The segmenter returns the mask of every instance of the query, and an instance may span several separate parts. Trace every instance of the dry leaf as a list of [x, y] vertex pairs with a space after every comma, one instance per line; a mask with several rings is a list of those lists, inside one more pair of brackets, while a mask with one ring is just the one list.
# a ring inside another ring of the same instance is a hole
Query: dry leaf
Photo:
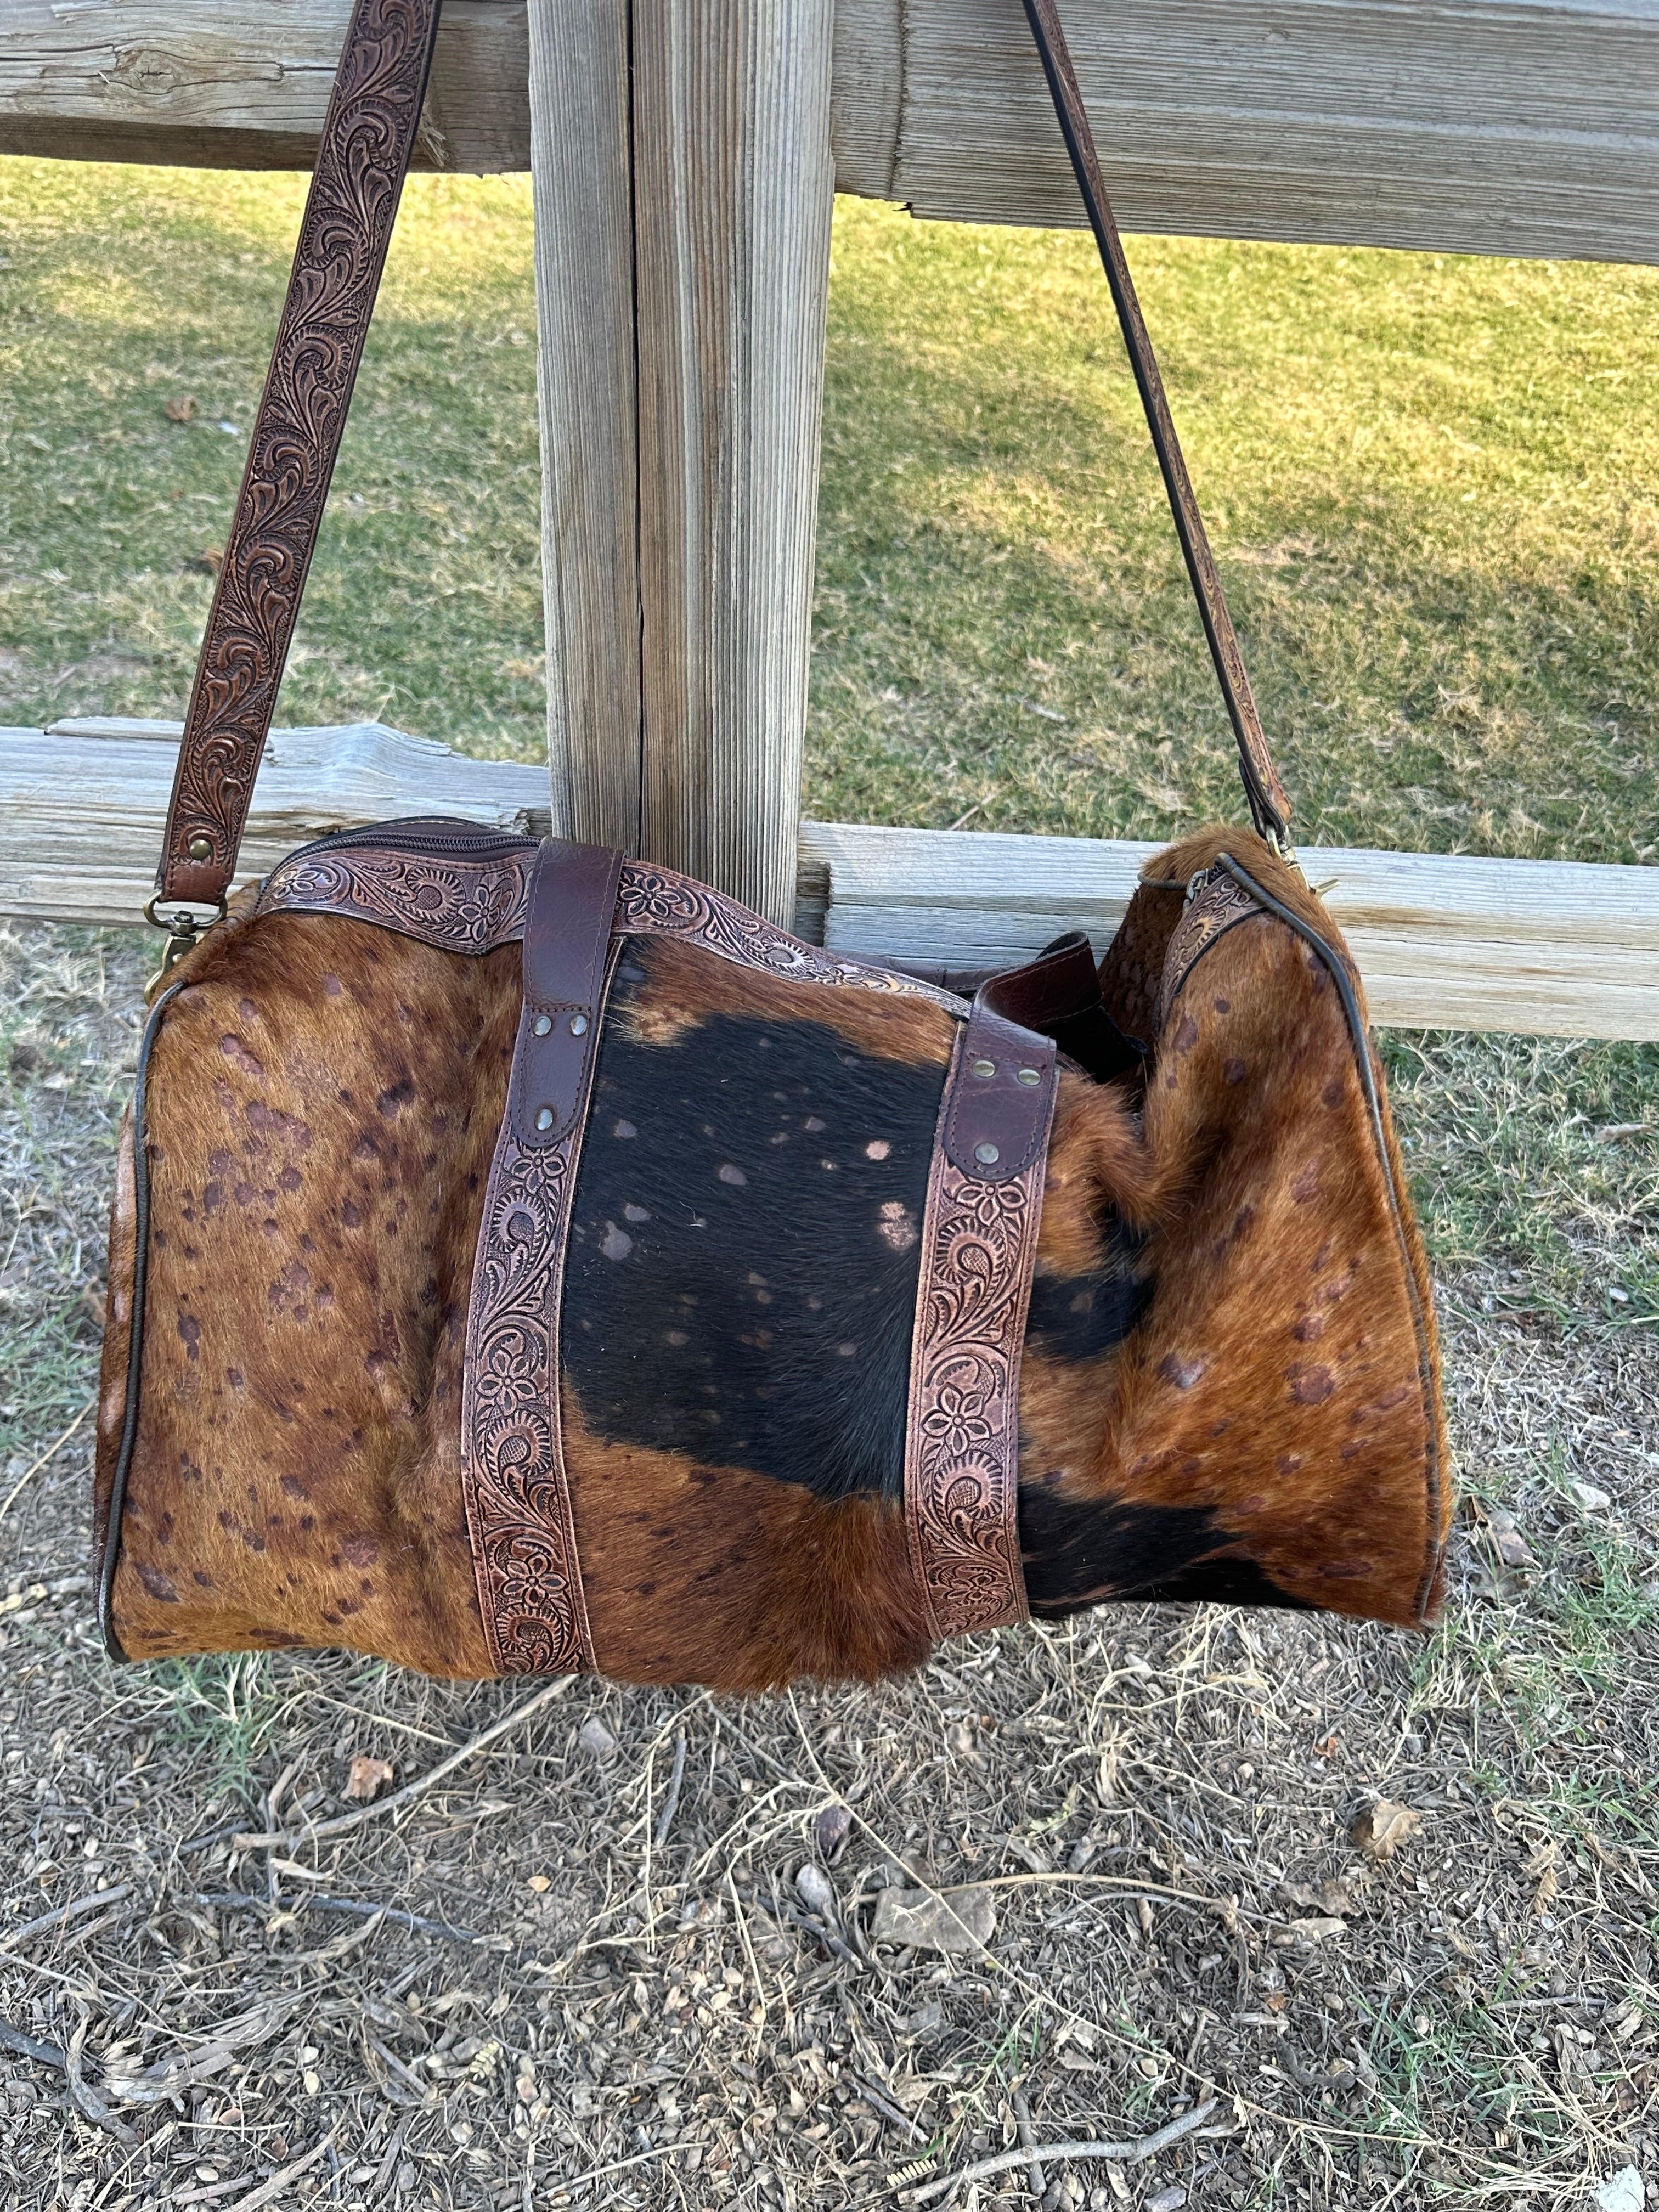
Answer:
[[1509, 1567], [1536, 1566], [1539, 1563], [1520, 1531], [1513, 1514], [1501, 1505], [1484, 1508], [1484, 1518], [1495, 1550], [1501, 1563]]
[[1346, 1932], [1346, 1922], [1339, 1917], [1321, 1916], [1299, 1918], [1274, 1931], [1271, 1941], [1277, 1948], [1286, 1948], [1292, 1945], [1310, 1947]]
[[346, 1798], [362, 1802], [372, 1801], [381, 1789], [392, 1782], [394, 1773], [393, 1765], [383, 1759], [360, 1754], [353, 1759], [343, 1794]]
[[164, 412], [167, 419], [176, 423], [186, 423], [193, 419], [198, 410], [198, 403], [194, 395], [182, 395], [169, 398], [165, 404]]
[[889, 1887], [878, 1893], [872, 1936], [875, 1942], [950, 1953], [975, 1951], [988, 1943], [994, 1930], [994, 1912], [991, 1892], [982, 1886], [969, 1886], [937, 1897], [927, 1891]]
[[795, 1877], [795, 1888], [808, 1910], [826, 1918], [833, 1918], [836, 1898], [835, 1890], [828, 1877], [813, 1861], [806, 1861], [799, 1869]]
[[617, 1748], [617, 1739], [597, 1715], [590, 1715], [582, 1723], [578, 1733], [578, 1741], [582, 1749], [596, 1758], [605, 1759], [614, 1753]]
[[1559, 1885], [1556, 1870], [1559, 1848], [1552, 1838], [1540, 1846], [1524, 1863], [1522, 1870], [1524, 1875], [1536, 1882], [1532, 1910], [1535, 1914], [1546, 1911], [1559, 1894]]
[[538, 1894], [545, 1893], [551, 1886], [550, 1878], [542, 1875], [537, 1875], [528, 1877], [528, 1887]]
[[1360, 1808], [1349, 1827], [1349, 1841], [1373, 1861], [1389, 1860], [1419, 1832], [1423, 1819], [1419, 1812], [1380, 1799]]

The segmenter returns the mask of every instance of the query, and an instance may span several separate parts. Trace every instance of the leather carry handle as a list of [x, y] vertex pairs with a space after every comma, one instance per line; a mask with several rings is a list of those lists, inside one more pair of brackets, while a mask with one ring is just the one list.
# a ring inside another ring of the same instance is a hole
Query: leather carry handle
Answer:
[[1054, 0], [1023, 0], [1067, 150], [1106, 274], [1160, 467], [1181, 546], [1236, 740], [1247, 802], [1257, 832], [1278, 849], [1289, 847], [1290, 803], [1274, 766], [1255, 705], [1237, 636], [1164, 392], [1164, 386], [1107, 195], [1089, 119], [1075, 76]]
[[264, 748], [420, 117], [436, 33], [441, 0], [356, 0], [331, 94], [268, 377], [252, 434], [247, 463], [209, 617], [188, 709], [157, 876], [157, 900], [218, 908], [233, 878], [259, 760]]

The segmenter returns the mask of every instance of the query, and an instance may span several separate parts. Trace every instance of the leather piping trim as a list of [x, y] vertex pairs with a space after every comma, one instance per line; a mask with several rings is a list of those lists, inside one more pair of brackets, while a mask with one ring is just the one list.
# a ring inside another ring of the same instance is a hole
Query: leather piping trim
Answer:
[[133, 1102], [134, 1257], [123, 1426], [107, 1504], [98, 1578], [97, 1619], [105, 1649], [111, 1659], [126, 1662], [130, 1658], [115, 1632], [112, 1616], [112, 1588], [118, 1561], [126, 1489], [137, 1439], [140, 1406], [149, 1236], [150, 1187], [147, 1145], [148, 1076], [152, 1049], [165, 1010], [182, 984], [182, 978], [158, 996], [147, 1019], [138, 1056]]
[[941, 1103], [930, 1170], [910, 1363], [904, 1474], [907, 1547], [926, 1625], [933, 1639], [1017, 1622], [1029, 1616], [1018, 1527], [1019, 1371], [1037, 1244], [1054, 1088], [1051, 1071], [1037, 1140], [1014, 1171], [994, 1182], [965, 1173], [947, 1155], [946, 1133], [965, 1081], [970, 1031], [959, 1030]]
[[[461, 1414], [462, 1486], [483, 1628], [497, 1674], [594, 1672], [592, 1632], [582, 1589], [573, 1509], [562, 1449], [559, 1349], [566, 1249], [597, 1053], [588, 1054], [571, 1126], [555, 1145], [524, 1143], [509, 1109], [503, 1113], [481, 1220], [470, 1295]], [[601, 1024], [623, 941], [612, 937], [595, 1006], [595, 1028]], [[515, 1060], [522, 1054], [530, 1009], [526, 1000]]]
[[[1349, 1032], [1399, 1252], [1417, 1347], [1419, 1383], [1425, 1421], [1425, 1480], [1430, 1520], [1426, 1556], [1415, 1604], [1419, 1620], [1426, 1626], [1425, 1608], [1443, 1559], [1444, 1546], [1440, 1533], [1443, 1498], [1437, 1402], [1430, 1328], [1413, 1266], [1403, 1210], [1389, 1149], [1367, 1029], [1345, 961], [1327, 939], [1261, 885], [1231, 855], [1223, 853], [1213, 864], [1315, 951], [1334, 982]], [[1210, 939], [1192, 959], [1176, 989], [1177, 993], [1216, 937]]]

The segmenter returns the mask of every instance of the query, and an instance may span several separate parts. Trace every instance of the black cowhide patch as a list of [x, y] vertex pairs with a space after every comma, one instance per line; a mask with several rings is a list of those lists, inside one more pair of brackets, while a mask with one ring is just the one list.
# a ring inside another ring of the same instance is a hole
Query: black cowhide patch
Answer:
[[669, 1042], [641, 1042], [625, 1017], [636, 994], [649, 1004], [648, 959], [619, 968], [600, 1053], [577, 1184], [566, 1272], [561, 1360], [588, 1427], [604, 1437], [807, 1486], [823, 1498], [902, 1489], [908, 1379], [922, 1220], [944, 1070], [860, 1054], [835, 1030], [810, 1018], [814, 992], [804, 988], [799, 1022], [713, 1015], [684, 1029]]
[[1102, 1266], [1084, 1275], [1048, 1274], [1039, 1269], [1032, 1285], [1025, 1341], [1030, 1349], [1049, 1358], [1073, 1364], [1096, 1358], [1121, 1341], [1140, 1319], [1153, 1294], [1153, 1282], [1135, 1273], [1137, 1255], [1145, 1240], [1132, 1236], [1114, 1212], [1103, 1224]]
[[1040, 1483], [1022, 1486], [1019, 1497], [1019, 1528], [1029, 1603], [1033, 1614], [1058, 1618], [1105, 1601], [1199, 1601], [1306, 1609], [1304, 1601], [1282, 1590], [1254, 1562], [1239, 1553], [1237, 1537], [1221, 1527], [1211, 1509], [1142, 1505], [1115, 1499], [1076, 1500]]

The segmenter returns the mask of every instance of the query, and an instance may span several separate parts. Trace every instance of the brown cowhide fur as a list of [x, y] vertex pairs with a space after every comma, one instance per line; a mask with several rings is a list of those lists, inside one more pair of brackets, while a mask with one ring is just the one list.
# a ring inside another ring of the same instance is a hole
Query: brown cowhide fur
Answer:
[[[161, 1022], [149, 1066], [150, 1243], [142, 1395], [112, 1591], [114, 1630], [133, 1658], [250, 1647], [343, 1646], [452, 1677], [489, 1673], [462, 1501], [459, 1419], [469, 1279], [520, 1008], [518, 947], [467, 958], [343, 917], [241, 912], [205, 939]], [[928, 1000], [779, 981], [667, 939], [626, 947], [602, 1048], [573, 1228], [562, 1386], [566, 1456], [599, 1666], [617, 1678], [752, 1691], [800, 1675], [878, 1677], [926, 1656], [896, 1480], [920, 1194], [953, 1018]], [[1021, 1395], [1021, 1531], [1033, 1612], [1054, 1615], [1115, 1595], [1252, 1597], [1419, 1625], [1434, 1610], [1449, 1498], [1430, 1317], [1419, 1336], [1338, 993], [1305, 944], [1272, 917], [1242, 922], [1203, 953], [1170, 1010], [1143, 1090], [1061, 1072]], [[99, 1514], [106, 1514], [125, 1401], [135, 1236], [130, 1130], [115, 1203], [99, 1443]], [[1179, 893], [1144, 888], [1102, 969], [1108, 1000], [1125, 1027], [1149, 1036]], [[1301, 879], [1245, 832], [1212, 832], [1163, 854], [1147, 873], [1181, 881], [1228, 849], [1285, 906], [1334, 934]], [[1405, 1250], [1425, 1317], [1427, 1273], [1407, 1212]]]

